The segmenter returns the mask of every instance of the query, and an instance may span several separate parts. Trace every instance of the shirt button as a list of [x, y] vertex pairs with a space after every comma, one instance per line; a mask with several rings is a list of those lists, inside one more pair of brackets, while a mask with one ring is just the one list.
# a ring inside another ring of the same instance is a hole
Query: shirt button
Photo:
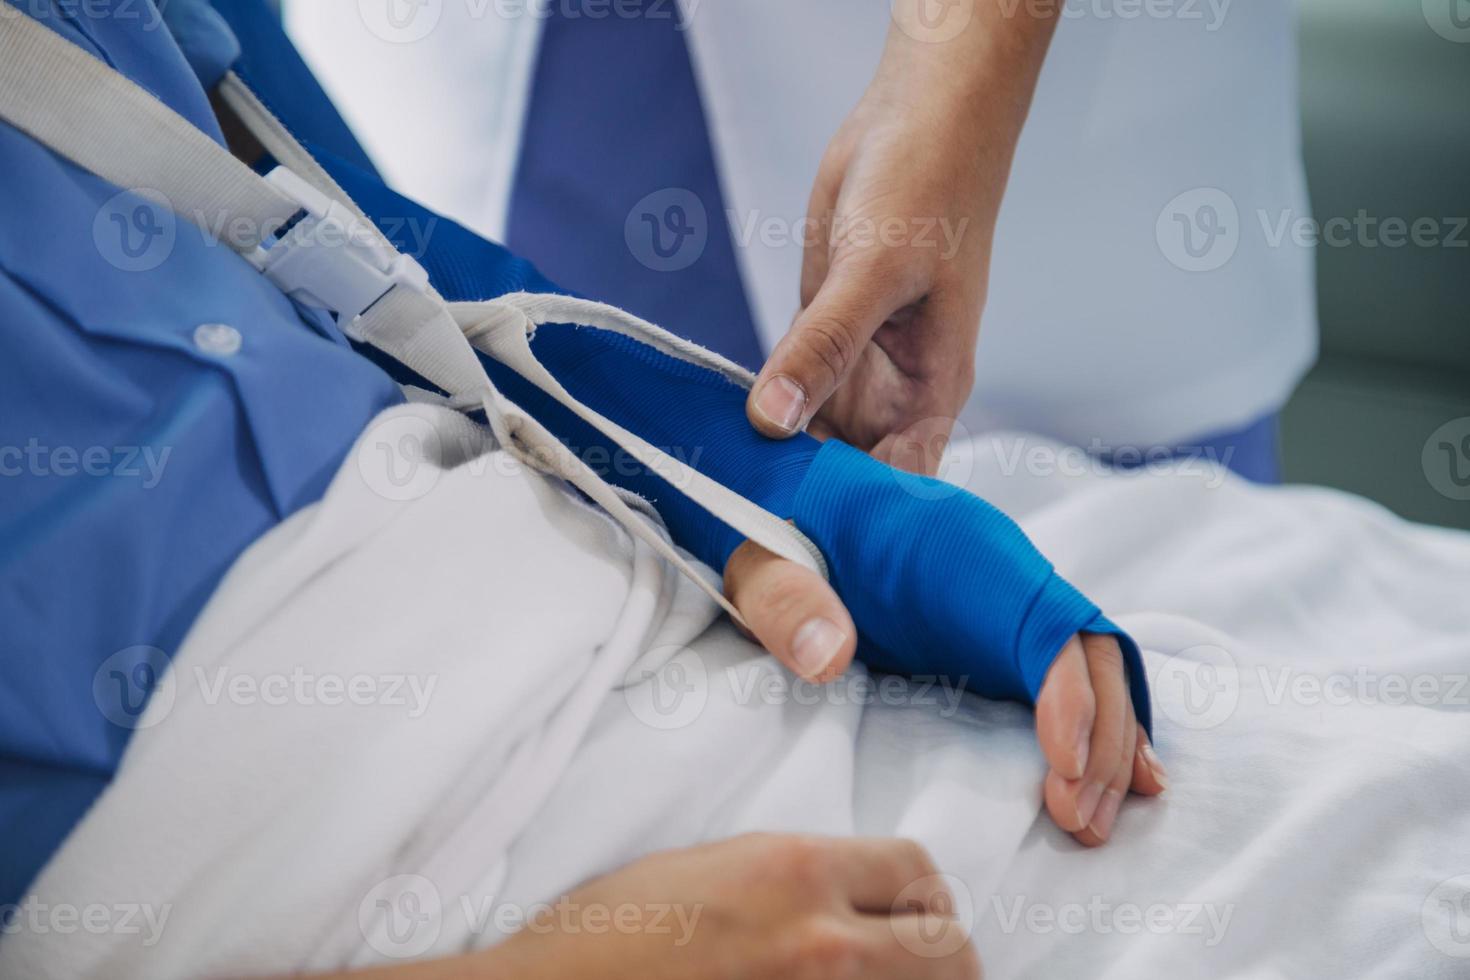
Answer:
[[206, 323], [196, 327], [193, 334], [193, 339], [197, 348], [205, 353], [220, 356], [231, 356], [237, 353], [242, 345], [242, 337], [239, 331], [230, 325], [219, 323]]

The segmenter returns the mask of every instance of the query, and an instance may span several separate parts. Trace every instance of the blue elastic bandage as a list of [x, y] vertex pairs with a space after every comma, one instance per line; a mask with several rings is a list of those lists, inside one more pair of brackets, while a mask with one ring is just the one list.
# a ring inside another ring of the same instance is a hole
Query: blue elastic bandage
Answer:
[[[861, 659], [878, 670], [909, 675], [942, 676], [986, 697], [1035, 702], [1052, 661], [1070, 637], [1080, 631], [1114, 635], [1125, 654], [1136, 715], [1147, 730], [1151, 721], [1142, 661], [1135, 643], [1058, 574], [1011, 519], [983, 500], [949, 483], [901, 472], [835, 439], [821, 444], [806, 434], [780, 442], [757, 435], [745, 418], [745, 391], [706, 369], [677, 360], [629, 338], [596, 329], [557, 325], [539, 328], [531, 349], [576, 399], [781, 517], [788, 518], [819, 547], [829, 565], [831, 581], [859, 627]], [[502, 367], [495, 383], [564, 440], [573, 421], [580, 429], [569, 441], [603, 476], [653, 501], [677, 542], [718, 570], [743, 538], [631, 460], [604, 457], [606, 443], [564, 410], [548, 422], [549, 398], [533, 396], [519, 379], [501, 381]]]
[[[539, 327], [532, 342], [533, 353], [575, 398], [661, 449], [793, 523], [819, 547], [828, 562], [832, 583], [854, 618], [860, 634], [859, 656], [876, 670], [945, 678], [983, 696], [1034, 703], [1051, 664], [1071, 635], [1084, 632], [1115, 635], [1124, 654], [1136, 717], [1149, 731], [1152, 716], [1143, 664], [1136, 644], [1059, 575], [1010, 518], [980, 498], [944, 482], [900, 472], [838, 441], [820, 443], [805, 434], [783, 441], [768, 440], [752, 430], [745, 416], [745, 390], [707, 369], [671, 357], [635, 340], [595, 328], [553, 324]], [[496, 387], [552, 431], [604, 478], [653, 502], [676, 542], [719, 570], [743, 539], [548, 396], [503, 365], [484, 359]], [[450, 300], [486, 299], [515, 290], [557, 291], [523, 260], [441, 219], [420, 258], [436, 287]], [[345, 190], [384, 228], [432, 220], [432, 215], [368, 179], [323, 159]]]

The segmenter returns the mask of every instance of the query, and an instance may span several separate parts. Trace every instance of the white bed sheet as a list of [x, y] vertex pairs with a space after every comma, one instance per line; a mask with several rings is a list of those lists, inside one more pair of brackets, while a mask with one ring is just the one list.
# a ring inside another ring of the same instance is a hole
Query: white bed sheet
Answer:
[[[1088, 852], [1052, 827], [1039, 805], [1040, 762], [1027, 710], [923, 686], [873, 687], [860, 671], [831, 690], [792, 687], [786, 674], [615, 526], [554, 484], [519, 470], [452, 413], [419, 405], [387, 412], [369, 431], [323, 501], [264, 539], [234, 568], [174, 661], [174, 686], [135, 736], [119, 777], [35, 884], [36, 901], [169, 909], [163, 938], [24, 930], [0, 942], [0, 976], [260, 975], [374, 963], [490, 945], [502, 935], [487, 906], [525, 909], [646, 852], [758, 829], [908, 835], [923, 841], [954, 880], [989, 976], [1456, 977], [1470, 973], [1470, 535], [1410, 526], [1362, 500], [1318, 489], [1257, 489], [1199, 463], [1162, 473], [1064, 475], [1080, 458], [1028, 437], [990, 436], [955, 453], [949, 474], [1013, 512], [1060, 568], [1135, 633], [1153, 675], [1157, 742], [1173, 781], [1164, 799], [1127, 801], [1111, 844]], [[264, 704], [209, 696], [220, 667], [261, 678], [306, 664], [318, 672], [435, 677], [434, 698], [418, 715], [393, 705]], [[373, 910], [410, 892], [443, 910], [404, 946]], [[408, 485], [374, 478], [374, 460], [411, 433], [428, 452]]]

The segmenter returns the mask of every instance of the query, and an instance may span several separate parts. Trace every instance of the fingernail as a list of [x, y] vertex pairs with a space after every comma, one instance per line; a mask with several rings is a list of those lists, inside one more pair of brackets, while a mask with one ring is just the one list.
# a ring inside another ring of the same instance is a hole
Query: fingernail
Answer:
[[1105, 839], [1109, 837], [1121, 804], [1122, 794], [1117, 789], [1109, 788], [1103, 795], [1094, 815], [1088, 826], [1099, 837]]
[[831, 663], [839, 652], [845, 639], [844, 631], [829, 619], [813, 618], [801, 625], [793, 638], [792, 655], [799, 672], [806, 678], [813, 679], [819, 676]]
[[767, 420], [785, 432], [794, 432], [800, 422], [806, 405], [806, 393], [795, 381], [785, 375], [777, 375], [764, 382], [755, 400], [755, 407]]
[[1080, 827], [1090, 827], [1105, 789], [1104, 785], [1100, 783], [1089, 783], [1081, 792], [1076, 800], [1077, 814], [1077, 822]]
[[1145, 742], [1142, 748], [1143, 758], [1162, 788], [1167, 789], [1169, 783], [1166, 772], [1162, 763], [1150, 744]]

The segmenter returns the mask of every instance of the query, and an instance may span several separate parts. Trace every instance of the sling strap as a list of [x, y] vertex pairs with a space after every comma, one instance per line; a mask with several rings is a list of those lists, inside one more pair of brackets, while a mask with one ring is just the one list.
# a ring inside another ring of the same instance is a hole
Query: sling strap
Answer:
[[280, 166], [263, 178], [143, 88], [34, 19], [0, 12], [0, 118], [76, 164], [117, 186], [160, 194], [171, 209], [209, 234], [212, 227], [230, 229], [220, 239], [296, 301], [332, 313], [346, 336], [375, 347], [445, 391], [457, 408], [483, 411], [501, 446], [531, 467], [564, 478], [689, 578], [740, 622], [734, 606], [637, 511], [649, 512], [647, 503], [610, 485], [539, 423], [496, 390], [475, 353], [476, 348], [512, 369], [588, 423], [717, 519], [769, 551], [826, 576], [826, 565], [817, 547], [790, 524], [582, 404], [535, 358], [529, 339], [541, 323], [571, 323], [621, 333], [748, 388], [754, 379], [748, 371], [615, 307], [563, 295], [516, 293], [485, 302], [449, 304], [434, 290], [423, 267], [398, 251], [237, 76], [227, 74], [218, 94]]

